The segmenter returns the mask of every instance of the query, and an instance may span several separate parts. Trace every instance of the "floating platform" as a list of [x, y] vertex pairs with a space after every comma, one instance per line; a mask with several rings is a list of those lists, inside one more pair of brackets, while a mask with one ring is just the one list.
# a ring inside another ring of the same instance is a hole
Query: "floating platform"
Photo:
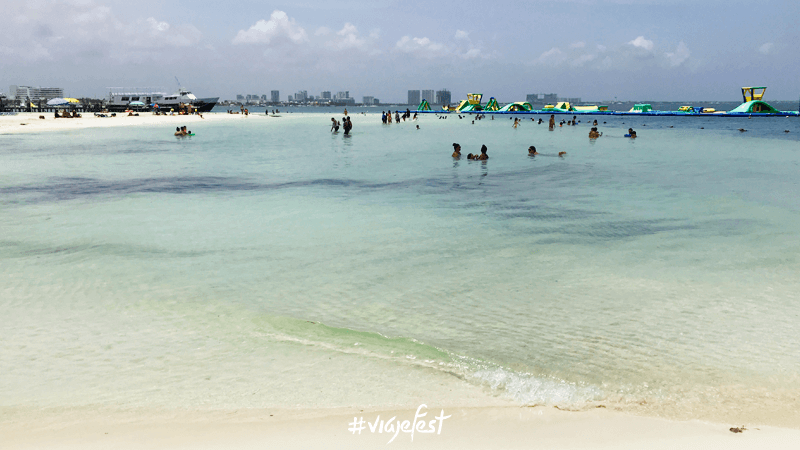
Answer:
[[468, 114], [472, 115], [476, 114], [497, 115], [547, 115], [604, 116], [666, 116], [689, 117], [791, 117], [800, 116], [800, 112], [796, 111], [781, 111], [773, 113], [747, 112], [734, 112], [735, 110], [728, 112], [700, 113], [676, 111], [662, 111], [652, 110], [645, 112], [617, 111], [574, 111], [552, 110], [508, 111], [448, 111], [442, 110], [427, 111], [418, 110], [410, 112], [421, 114], [425, 113], [430, 114]]

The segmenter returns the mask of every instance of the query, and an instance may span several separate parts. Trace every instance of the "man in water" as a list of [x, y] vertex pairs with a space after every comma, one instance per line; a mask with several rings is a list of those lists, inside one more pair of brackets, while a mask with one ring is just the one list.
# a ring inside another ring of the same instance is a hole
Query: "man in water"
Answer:
[[629, 127], [628, 134], [630, 138], [636, 138], [637, 136], [635, 131], [630, 128]]
[[530, 156], [534, 156], [539, 154], [536, 150], [535, 146], [530, 146], [528, 150], [529, 157]]
[[456, 143], [451, 144], [453, 145], [454, 151], [452, 155], [453, 158], [460, 158], [461, 156], [461, 146], [457, 143]]
[[596, 139], [602, 136], [602, 133], [599, 133], [597, 127], [592, 127], [590, 132], [589, 133], [589, 138], [592, 139]]
[[331, 118], [332, 124], [331, 132], [338, 132], [340, 126], [339, 122], [336, 121], [335, 118]]
[[349, 116], [343, 118], [343, 121], [344, 135], [349, 135], [350, 131], [352, 128], [352, 123], [350, 120]]
[[553, 130], [555, 127], [555, 122], [554, 115], [551, 115], [549, 121], [549, 125], [548, 125], [550, 130]]

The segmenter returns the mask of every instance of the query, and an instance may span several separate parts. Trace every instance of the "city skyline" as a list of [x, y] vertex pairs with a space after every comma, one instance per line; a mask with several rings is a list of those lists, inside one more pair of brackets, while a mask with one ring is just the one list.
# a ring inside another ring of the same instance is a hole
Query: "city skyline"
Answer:
[[250, 0], [227, 4], [178, 1], [167, 4], [146, 0], [132, 4], [118, 0], [44, 0], [33, 3], [2, 0], [7, 25], [0, 29], [0, 90], [9, 85], [60, 86], [68, 96], [106, 97], [108, 86], [162, 86], [175, 89], [174, 77], [198, 95], [233, 99], [237, 93], [277, 90], [288, 93], [353, 90], [353, 97], [373, 96], [389, 102], [406, 102], [408, 88], [447, 86], [455, 98], [463, 98], [469, 91], [510, 101], [523, 101], [530, 92], [558, 92], [590, 100], [736, 100], [741, 86], [767, 85], [770, 100], [797, 100], [800, 90], [796, 79], [800, 50], [793, 44], [800, 35], [795, 23], [800, 9], [798, 2], [767, 0], [758, 4], [759, 13], [741, 13], [749, 3], [742, 1], [631, 0], [508, 1], [486, 6], [475, 1], [409, 2], [347, 0], [333, 4], [318, 1], [262, 3]]

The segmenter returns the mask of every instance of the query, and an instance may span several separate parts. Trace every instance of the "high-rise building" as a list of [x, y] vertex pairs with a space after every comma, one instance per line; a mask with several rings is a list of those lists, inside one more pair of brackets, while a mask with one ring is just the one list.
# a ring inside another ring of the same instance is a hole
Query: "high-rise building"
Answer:
[[581, 98], [559, 98], [558, 101], [561, 102], [567, 102], [573, 104], [577, 104], [581, 103]]
[[362, 103], [366, 106], [370, 106], [374, 104], [374, 97], [372, 96], [364, 96], [363, 99]]
[[451, 95], [450, 91], [446, 89], [442, 89], [442, 90], [436, 92], [436, 104], [445, 105], [449, 105], [451, 102]]
[[295, 94], [294, 98], [296, 102], [303, 102], [307, 101], [308, 97], [307, 91], [303, 90], [299, 91]]
[[267, 100], [267, 96], [266, 94], [262, 94], [261, 99], [261, 101], [266, 102]]
[[558, 95], [555, 93], [552, 93], [548, 94], [541, 94], [542, 99], [545, 103], [549, 104], [553, 104], [557, 102], [558, 102]]
[[11, 99], [22, 100], [26, 99], [35, 100], [49, 100], [55, 98], [63, 97], [63, 88], [43, 87], [37, 87], [12, 85], [9, 87], [8, 98]]
[[408, 98], [407, 103], [410, 105], [418, 105], [421, 101], [420, 94], [420, 90], [408, 90]]
[[245, 100], [245, 97], [243, 95], [239, 94], [236, 95], [236, 100], [239, 102], [241, 102]]
[[272, 90], [271, 93], [271, 102], [274, 103], [279, 103], [280, 101], [280, 99], [279, 90]]
[[322, 91], [321, 94], [321, 98], [324, 99], [330, 100], [331, 98], [331, 92], [329, 91]]
[[427, 100], [430, 103], [435, 101], [435, 91], [433, 90], [422, 90], [421, 92], [421, 96], [423, 100]]
[[287, 99], [288, 102], [292, 102], [293, 100], [293, 96], [291, 95], [289, 95]]
[[350, 98], [349, 91], [339, 91], [335, 94], [334, 99], [335, 100], [344, 100]]
[[539, 101], [539, 95], [537, 94], [527, 94], [526, 99], [527, 102], [533, 104], [538, 103]]

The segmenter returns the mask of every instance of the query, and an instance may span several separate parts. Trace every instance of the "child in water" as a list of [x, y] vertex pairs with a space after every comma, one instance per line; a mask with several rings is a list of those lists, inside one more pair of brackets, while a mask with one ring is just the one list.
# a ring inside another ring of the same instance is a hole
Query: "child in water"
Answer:
[[461, 147], [458, 143], [454, 143], [452, 144], [454, 149], [452, 156], [454, 158], [460, 158], [461, 156], [461, 152], [460, 154], [461, 148]]
[[481, 148], [481, 154], [479, 155], [468, 154], [468, 159], [477, 160], [488, 160], [489, 158], [487, 154], [487, 147], [483, 144]]

